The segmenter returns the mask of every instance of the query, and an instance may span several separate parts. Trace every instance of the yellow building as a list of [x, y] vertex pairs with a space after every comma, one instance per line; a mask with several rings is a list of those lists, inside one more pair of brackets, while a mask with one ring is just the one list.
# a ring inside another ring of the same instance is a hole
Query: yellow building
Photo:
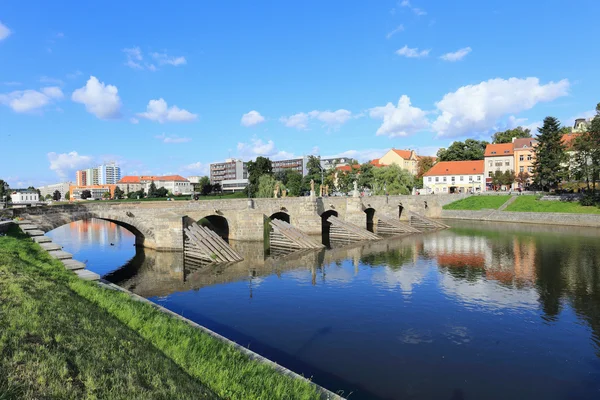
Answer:
[[373, 160], [371, 163], [376, 166], [385, 166], [394, 164], [399, 166], [414, 175], [416, 175], [418, 171], [418, 157], [414, 150], [406, 150], [390, 149], [385, 155], [378, 159]]
[[[529, 176], [528, 183], [524, 186], [527, 186], [533, 182], [533, 165], [535, 158], [535, 151], [534, 147], [537, 142], [534, 138], [513, 138], [514, 160], [514, 170], [516, 177], [522, 172], [526, 172]], [[515, 188], [518, 188], [519, 183], [515, 181]]]

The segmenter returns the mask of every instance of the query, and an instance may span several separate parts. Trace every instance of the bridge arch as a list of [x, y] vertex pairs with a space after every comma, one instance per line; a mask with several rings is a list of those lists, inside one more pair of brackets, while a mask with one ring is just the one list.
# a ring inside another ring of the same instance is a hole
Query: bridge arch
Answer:
[[374, 208], [370, 207], [364, 210], [364, 211], [366, 215], [366, 229], [371, 232], [374, 232], [374, 216], [376, 211]]
[[212, 214], [214, 215], [209, 215], [202, 218], [196, 222], [200, 225], [208, 228], [214, 232], [222, 238], [227, 242], [229, 242], [229, 233], [230, 229], [228, 220], [224, 216], [218, 215]]
[[338, 212], [334, 210], [327, 210], [321, 214], [322, 228], [322, 242], [325, 246], [330, 247], [330, 233], [331, 223], [326, 220], [331, 216], [339, 217], [338, 216]]
[[272, 215], [268, 218], [272, 220], [274, 219], [281, 220], [288, 223], [291, 223], [290, 216], [288, 213], [281, 211], [280, 211], [272, 214]]

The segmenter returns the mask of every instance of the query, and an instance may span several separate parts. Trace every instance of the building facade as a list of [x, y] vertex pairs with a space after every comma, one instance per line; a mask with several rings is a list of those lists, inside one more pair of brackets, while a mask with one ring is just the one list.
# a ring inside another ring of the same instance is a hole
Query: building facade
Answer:
[[397, 165], [401, 168], [406, 170], [413, 175], [417, 175], [418, 171], [418, 162], [419, 158], [414, 150], [405, 150], [391, 149], [383, 156], [381, 158], [372, 160], [371, 164], [377, 167], [392, 165], [392, 164]]
[[121, 174], [120, 167], [114, 162], [103, 164], [96, 167], [76, 171], [76, 186], [82, 186], [100, 185], [111, 184], [116, 184], [121, 178]]
[[29, 190], [15, 190], [10, 194], [11, 198], [11, 202], [14, 204], [18, 204], [22, 205], [38, 203], [40, 200], [37, 191]]
[[308, 173], [306, 168], [308, 157], [302, 157], [298, 158], [284, 160], [280, 160], [272, 161], [272, 169], [273, 173], [277, 173], [283, 171], [290, 170], [290, 169], [298, 172], [304, 176]]
[[42, 199], [45, 199], [47, 195], [53, 196], [55, 191], [59, 191], [61, 195], [61, 200], [64, 200], [66, 198], [66, 194], [70, 192], [70, 186], [72, 186], [74, 182], [65, 182], [59, 183], [39, 187], [38, 189], [40, 192]]
[[428, 172], [423, 175], [423, 186], [426, 194], [471, 193], [481, 192], [485, 190], [484, 165], [484, 160], [477, 160], [475, 161], [457, 161], [439, 162], [432, 167]]
[[235, 180], [224, 180], [220, 182], [222, 192], [225, 193], [234, 193], [243, 191], [248, 185], [248, 179], [237, 179]]
[[247, 179], [247, 168], [246, 163], [241, 160], [235, 159], [226, 159], [225, 162], [215, 163], [210, 164], [210, 180], [211, 184], [220, 183], [225, 180], [230, 180]]
[[[107, 192], [111, 198], [115, 197], [114, 196], [114, 191], [117, 185], [87, 185], [83, 186], [75, 185], [70, 187], [70, 201], [93, 200], [102, 200]], [[90, 191], [91, 197], [87, 199], [82, 199], [81, 195], [85, 190]]]
[[132, 192], [136, 192], [142, 189], [147, 193], [153, 181], [157, 189], [163, 187], [169, 191], [173, 195], [191, 195], [194, 190], [193, 184], [189, 180], [178, 175], [172, 175], [168, 176], [123, 176], [116, 185], [127, 195]]
[[[500, 171], [503, 173], [507, 171], [515, 172], [515, 164], [513, 143], [492, 144], [487, 144], [484, 157], [485, 165], [486, 186], [488, 190], [493, 190], [492, 177], [496, 171]], [[514, 186], [514, 184], [509, 187], [502, 186], [502, 189], [508, 190]]]
[[525, 189], [527, 187], [533, 182], [533, 165], [535, 158], [535, 146], [537, 142], [534, 138], [513, 138], [512, 145], [513, 143], [514, 159], [514, 171], [516, 175], [523, 173], [527, 173], [528, 177], [527, 181], [523, 184], [517, 181], [515, 184], [515, 188]]

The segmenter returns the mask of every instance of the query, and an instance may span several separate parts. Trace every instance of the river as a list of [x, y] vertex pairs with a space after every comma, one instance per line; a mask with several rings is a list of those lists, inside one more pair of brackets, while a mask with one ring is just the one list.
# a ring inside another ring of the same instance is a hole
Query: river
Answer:
[[136, 249], [134, 235], [111, 222], [94, 219], [70, 223], [47, 234], [103, 278], [126, 288], [227, 337], [351, 399], [600, 399], [600, 230], [593, 229], [451, 221], [452, 229], [319, 251], [302, 252], [278, 258], [265, 257], [261, 244], [231, 242], [246, 260], [226, 267], [193, 267], [185, 265], [181, 254]]

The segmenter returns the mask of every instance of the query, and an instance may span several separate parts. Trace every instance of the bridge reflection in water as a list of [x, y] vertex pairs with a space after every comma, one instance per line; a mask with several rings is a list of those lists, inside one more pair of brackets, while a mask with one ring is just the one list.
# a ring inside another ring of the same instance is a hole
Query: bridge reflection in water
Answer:
[[111, 272], [104, 277], [207, 326], [300, 373], [304, 373], [331, 390], [353, 391], [352, 399], [450, 398], [454, 395], [470, 399], [542, 398], [547, 399], [596, 398], [600, 390], [600, 245], [598, 230], [556, 227], [452, 222], [452, 229], [314, 251], [299, 252], [275, 258], [266, 257], [261, 244], [231, 241], [232, 247], [246, 258], [241, 263], [197, 268], [185, 265], [181, 253], [163, 253], [141, 248], [127, 265]]

